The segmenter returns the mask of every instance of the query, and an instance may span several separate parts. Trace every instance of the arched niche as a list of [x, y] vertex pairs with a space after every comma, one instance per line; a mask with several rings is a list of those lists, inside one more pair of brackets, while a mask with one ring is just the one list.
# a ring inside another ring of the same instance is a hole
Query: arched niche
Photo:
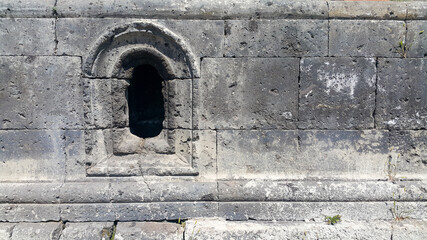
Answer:
[[[181, 38], [161, 25], [148, 21], [146, 22], [137, 22], [115, 27], [97, 40], [85, 59], [83, 67], [83, 71], [86, 77], [97, 78], [129, 78], [134, 67], [143, 64], [142, 60], [147, 62], [145, 63], [155, 66], [166, 80], [171, 79], [186, 79], [198, 77], [200, 71], [195, 58], [190, 49]], [[135, 64], [134, 61], [141, 61]]]

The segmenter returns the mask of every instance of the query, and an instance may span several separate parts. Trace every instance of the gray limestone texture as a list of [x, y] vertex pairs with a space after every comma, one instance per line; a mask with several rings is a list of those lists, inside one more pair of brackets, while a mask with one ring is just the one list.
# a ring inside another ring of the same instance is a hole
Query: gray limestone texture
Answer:
[[298, 116], [298, 58], [254, 58], [216, 59], [207, 58], [202, 60], [202, 79], [194, 79], [194, 120], [193, 124], [196, 129], [287, 129], [294, 129], [296, 120]]
[[83, 122], [82, 93], [80, 75], [80, 68], [81, 60], [76, 57], [32, 56], [4, 56], [0, 58], [0, 78], [6, 80], [0, 82], [0, 110], [2, 113], [0, 117], [0, 129], [71, 129], [82, 128]]
[[87, 223], [66, 223], [61, 233], [59, 240], [110, 240], [112, 237], [114, 231], [114, 227], [112, 222], [89, 222]]
[[224, 56], [229, 57], [233, 56], [238, 57], [246, 56], [253, 57], [272, 57], [305, 56], [327, 56], [328, 30], [328, 22], [324, 20], [231, 20], [226, 20], [225, 25]]
[[35, 17], [54, 17], [54, 12], [55, 0], [46, 0], [42, 1], [32, 0], [22, 0], [18, 1], [12, 0], [2, 0], [2, 4], [0, 7], [0, 17], [18, 18]]
[[119, 222], [117, 226], [117, 230], [114, 239], [119, 240], [135, 240], [139, 239], [152, 240], [178, 240], [182, 239], [183, 235], [183, 229], [180, 224], [165, 222]]
[[303, 58], [301, 61], [299, 100], [299, 118], [298, 127], [304, 129], [369, 129], [374, 127], [374, 120], [373, 115], [375, 108], [376, 70], [376, 61], [372, 58], [347, 58], [340, 57], [336, 58]]
[[402, 6], [402, 4], [397, 2], [389, 2], [385, 3], [381, 2], [352, 2], [332, 1], [328, 1], [329, 11], [329, 18], [344, 18], [353, 19], [357, 18], [364, 19], [405, 19], [407, 12], [406, 6]]
[[425, 21], [408, 21], [407, 24], [408, 31], [407, 32], [406, 45], [408, 49], [407, 52], [406, 56], [411, 58], [412, 57], [417, 57], [426, 58], [427, 56], [427, 21], [423, 20]]
[[426, 20], [427, 18], [427, 5], [425, 1], [414, 1], [412, 2], [408, 2], [407, 5], [407, 19], [422, 20], [420, 19]]
[[426, 129], [427, 125], [427, 61], [424, 59], [380, 59], [378, 66], [378, 85], [377, 98], [376, 123], [379, 128], [400, 129], [410, 130], [411, 129]]
[[39, 240], [58, 240], [62, 230], [62, 224], [57, 222], [51, 222], [49, 223], [22, 223], [18, 224], [14, 227], [12, 237], [11, 235], [11, 240], [22, 240], [26, 239]]
[[53, 55], [55, 50], [55, 22], [54, 18], [41, 19], [33, 18], [0, 18], [0, 40], [2, 44], [0, 47], [0, 55]]
[[404, 41], [406, 29], [404, 21], [378, 20], [330, 20], [329, 43], [329, 56], [346, 56], [369, 57], [400, 57], [401, 53], [399, 49], [399, 45], [400, 41]]
[[36, 222], [59, 221], [60, 219], [60, 208], [58, 204], [0, 204], [0, 222]]

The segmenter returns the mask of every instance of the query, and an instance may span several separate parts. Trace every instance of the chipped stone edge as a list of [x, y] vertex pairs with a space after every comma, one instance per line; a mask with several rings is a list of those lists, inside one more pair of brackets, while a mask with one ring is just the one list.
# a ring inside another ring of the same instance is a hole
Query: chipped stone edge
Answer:
[[[401, 2], [344, 2], [324, 1], [288, 0], [285, 1], [273, 0], [267, 3], [251, 0], [235, 3], [232, 7], [228, 1], [218, 1], [202, 0], [178, 3], [174, 0], [168, 0], [163, 3], [161, 7], [150, 7], [150, 5], [158, 6], [155, 0], [145, 0], [140, 6], [128, 5], [121, 5], [115, 6], [115, 1], [109, 1], [103, 0], [102, 5], [89, 5], [89, 2], [84, 0], [72, 1], [59, 0], [52, 7], [42, 6], [36, 1], [15, 8], [7, 7], [0, 7], [0, 18], [44, 18], [49, 17], [70, 18], [83, 17], [102, 18], [106, 17], [160, 19], [164, 18], [171, 19], [203, 19], [208, 20], [241, 19], [321, 19], [335, 18], [348, 19], [371, 19], [416, 20], [427, 19], [427, 2], [423, 1]], [[353, 11], [358, 9], [367, 9], [368, 13]], [[400, 14], [390, 15], [390, 10]], [[144, 12], [137, 7], [145, 7]]]

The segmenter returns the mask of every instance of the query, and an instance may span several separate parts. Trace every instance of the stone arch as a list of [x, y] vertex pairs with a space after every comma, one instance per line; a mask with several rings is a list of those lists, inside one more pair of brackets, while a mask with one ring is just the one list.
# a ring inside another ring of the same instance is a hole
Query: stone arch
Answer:
[[[147, 21], [145, 22], [135, 22], [116, 27], [105, 34], [98, 39], [84, 61], [83, 70], [84, 74], [88, 77], [99, 78], [129, 78], [134, 67], [143, 64], [150, 64], [158, 69], [164, 79], [189, 78], [199, 77], [200, 70], [196, 63], [196, 59], [187, 44], [178, 36], [164, 27], [156, 23]], [[135, 64], [138, 60], [140, 64]]]

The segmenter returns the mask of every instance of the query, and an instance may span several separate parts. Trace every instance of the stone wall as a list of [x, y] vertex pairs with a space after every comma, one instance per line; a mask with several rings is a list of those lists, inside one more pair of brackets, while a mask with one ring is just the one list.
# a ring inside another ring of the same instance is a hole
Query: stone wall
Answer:
[[[0, 4], [0, 220], [0, 239], [25, 239], [29, 235], [43, 239], [110, 239], [115, 233], [115, 239], [339, 239], [425, 239], [427, 232], [427, 8], [427, 2], [258, 1], [132, 1], [96, 1], [52, 0], [39, 2], [3, 0]], [[165, 114], [159, 136], [143, 138], [135, 136], [130, 115], [129, 91], [134, 80], [134, 69], [142, 65], [153, 66], [163, 80], [161, 90]], [[340, 215], [342, 222], [332, 226], [325, 223], [325, 217]]]

